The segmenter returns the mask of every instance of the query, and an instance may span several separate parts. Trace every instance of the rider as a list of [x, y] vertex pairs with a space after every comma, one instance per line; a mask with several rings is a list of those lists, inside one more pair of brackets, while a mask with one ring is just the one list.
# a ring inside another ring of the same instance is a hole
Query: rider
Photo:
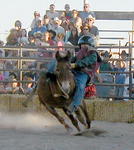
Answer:
[[[84, 98], [85, 90], [86, 85], [91, 79], [92, 78], [99, 67], [99, 65], [101, 61], [101, 59], [98, 53], [95, 48], [96, 44], [96, 42], [94, 36], [90, 35], [86, 35], [88, 36], [84, 36], [80, 37], [79, 41], [78, 42], [79, 48], [80, 48], [76, 56], [72, 58], [71, 63], [70, 65], [73, 73], [74, 73], [76, 85], [75, 94], [74, 92], [73, 100], [69, 107], [68, 106], [69, 113], [76, 111], [76, 110], [81, 103]], [[57, 62], [55, 60], [51, 62], [48, 67], [48, 71], [49, 73], [53, 73], [56, 68], [56, 66]]]
[[82, 102], [82, 101], [84, 98], [85, 92], [85, 88], [87, 84], [91, 79], [94, 75], [97, 70], [98, 70], [100, 62], [101, 62], [101, 58], [95, 48], [96, 45], [94, 36], [90, 35], [86, 35], [88, 36], [83, 36], [79, 38], [78, 44], [80, 49], [75, 57], [72, 58], [71, 64], [72, 72], [74, 73], [76, 85], [75, 94], [74, 92], [73, 100], [71, 104], [68, 108], [70, 112], [71, 113], [75, 111]]

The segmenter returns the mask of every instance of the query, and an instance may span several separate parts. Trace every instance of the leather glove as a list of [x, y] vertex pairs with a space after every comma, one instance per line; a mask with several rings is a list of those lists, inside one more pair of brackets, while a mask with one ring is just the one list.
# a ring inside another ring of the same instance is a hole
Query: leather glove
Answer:
[[71, 63], [70, 65], [72, 69], [76, 68], [76, 64], [75, 63]]

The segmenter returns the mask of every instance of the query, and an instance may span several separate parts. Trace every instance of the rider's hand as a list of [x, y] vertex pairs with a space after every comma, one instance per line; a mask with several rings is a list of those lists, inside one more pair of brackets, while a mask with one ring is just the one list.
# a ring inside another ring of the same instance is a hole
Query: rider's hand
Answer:
[[70, 65], [72, 69], [76, 68], [76, 64], [75, 63], [71, 63]]

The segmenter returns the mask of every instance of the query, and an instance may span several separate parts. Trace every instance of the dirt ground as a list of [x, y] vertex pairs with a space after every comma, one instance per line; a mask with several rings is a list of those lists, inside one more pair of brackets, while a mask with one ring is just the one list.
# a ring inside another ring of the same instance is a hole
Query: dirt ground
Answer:
[[[0, 150], [134, 150], [134, 124], [122, 123], [115, 123], [100, 121], [93, 121], [91, 130], [90, 130], [83, 135], [81, 136], [75, 136], [67, 134], [66, 130], [63, 127], [63, 126], [58, 123], [57, 120], [50, 116], [50, 117], [37, 114], [11, 114], [0, 113]], [[102, 131], [102, 134], [96, 135], [92, 134], [94, 130]], [[76, 131], [74, 128], [74, 133], [76, 133]]]

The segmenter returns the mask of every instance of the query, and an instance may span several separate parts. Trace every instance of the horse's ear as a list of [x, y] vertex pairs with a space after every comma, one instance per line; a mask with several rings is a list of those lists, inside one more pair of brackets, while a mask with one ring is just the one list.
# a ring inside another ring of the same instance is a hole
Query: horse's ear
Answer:
[[69, 51], [67, 51], [66, 59], [69, 60], [70, 60], [71, 56], [71, 52]]
[[60, 58], [60, 55], [58, 50], [55, 55], [57, 61], [60, 60], [61, 56]]

